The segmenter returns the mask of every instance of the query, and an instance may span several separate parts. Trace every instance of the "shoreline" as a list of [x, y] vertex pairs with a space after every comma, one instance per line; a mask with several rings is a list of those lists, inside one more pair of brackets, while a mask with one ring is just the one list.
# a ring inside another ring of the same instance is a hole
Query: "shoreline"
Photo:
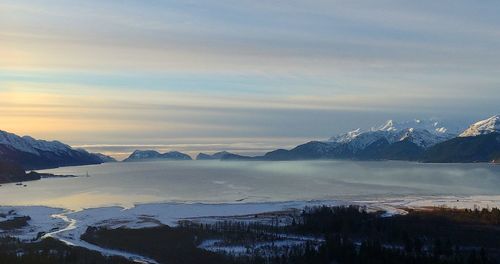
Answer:
[[119, 206], [100, 207], [75, 210], [47, 207], [43, 206], [0, 206], [0, 213], [14, 210], [17, 216], [31, 216], [28, 226], [12, 232], [4, 232], [0, 234], [15, 237], [27, 242], [52, 237], [68, 245], [82, 247], [99, 252], [107, 256], [118, 255], [145, 263], [156, 263], [149, 259], [135, 254], [102, 248], [84, 241], [79, 237], [90, 227], [105, 227], [113, 229], [121, 227], [135, 229], [163, 226], [163, 225], [176, 226], [183, 221], [190, 221], [200, 223], [212, 223], [220, 221], [258, 222], [262, 224], [275, 224], [286, 225], [291, 223], [293, 216], [307, 207], [326, 206], [330, 207], [356, 205], [364, 208], [369, 211], [384, 211], [383, 218], [405, 213], [413, 209], [446, 208], [467, 209], [500, 207], [500, 196], [435, 196], [431, 197], [407, 197], [365, 200], [334, 200], [312, 201], [266, 202], [242, 203], [220, 203], [216, 204], [200, 203], [152, 203], [136, 204], [130, 208], [126, 208]]
[[252, 216], [260, 214], [272, 214], [278, 212], [285, 212], [293, 210], [301, 210], [307, 207], [322, 206], [343, 206], [354, 205], [363, 207], [370, 211], [384, 211], [386, 216], [405, 214], [407, 210], [427, 208], [473, 209], [492, 208], [500, 208], [500, 195], [474, 195], [472, 196], [408, 196], [365, 199], [340, 199], [297, 201], [244, 202], [218, 203], [188, 202], [167, 202], [137, 203], [130, 207], [118, 205], [113, 205], [90, 208], [82, 208], [77, 210], [65, 208], [40, 205], [0, 205], [0, 213], [14, 210], [19, 215], [27, 215], [31, 217], [30, 223], [40, 227], [46, 226], [50, 221], [59, 230], [61, 219], [56, 215], [67, 215], [89, 225], [117, 227], [123, 226], [138, 228], [156, 225], [160, 224], [174, 226], [181, 220], [229, 218]]

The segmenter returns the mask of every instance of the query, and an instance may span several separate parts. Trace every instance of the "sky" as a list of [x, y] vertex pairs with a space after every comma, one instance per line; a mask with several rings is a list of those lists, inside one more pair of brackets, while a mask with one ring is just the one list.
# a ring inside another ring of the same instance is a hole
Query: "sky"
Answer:
[[1, 0], [0, 8], [0, 129], [21, 135], [60, 140], [71, 145], [123, 156], [134, 149], [183, 150], [187, 152], [229, 150], [241, 153], [257, 154], [279, 147], [288, 147], [313, 139], [324, 139], [348, 130], [374, 126], [388, 119], [435, 118], [467, 123], [500, 113], [500, 2], [491, 0], [479, 1], [385, 1], [290, 0], [286, 1], [227, 0], [181, 1], [119, 1]]

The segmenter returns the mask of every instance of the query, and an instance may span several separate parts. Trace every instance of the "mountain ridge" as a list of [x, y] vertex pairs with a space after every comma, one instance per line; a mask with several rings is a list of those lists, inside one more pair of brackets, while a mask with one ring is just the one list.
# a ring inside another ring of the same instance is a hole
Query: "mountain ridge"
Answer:
[[17, 164], [28, 170], [35, 169], [44, 169], [65, 166], [87, 165], [105, 163], [114, 159], [110, 157], [99, 153], [90, 153], [83, 149], [76, 149], [59, 141], [49, 141], [36, 139], [30, 136], [19, 136], [15, 134], [0, 130], [0, 160], [7, 161]]
[[135, 150], [134, 152], [130, 154], [127, 158], [122, 161], [125, 162], [133, 162], [153, 160], [192, 160], [192, 158], [188, 155], [177, 151], [173, 151], [162, 153], [159, 152], [154, 150]]
[[495, 115], [491, 117], [484, 120], [481, 120], [471, 125], [464, 131], [458, 136], [460, 137], [465, 137], [481, 135], [488, 134], [494, 132], [499, 132], [500, 134], [500, 115]]
[[421, 147], [426, 148], [454, 137], [459, 133], [449, 132], [449, 129], [441, 125], [438, 121], [432, 120], [425, 120], [415, 119], [411, 121], [397, 122], [390, 120], [386, 121], [385, 123], [377, 127], [373, 127], [368, 130], [362, 130], [359, 128], [330, 138], [327, 142], [348, 143], [354, 152], [361, 150], [367, 147], [371, 144], [383, 138], [385, 138], [390, 144], [407, 139]]
[[[430, 126], [434, 128], [432, 132], [421, 127], [415, 128], [402, 127], [390, 119], [380, 127], [365, 131], [358, 129], [341, 134], [326, 141], [311, 141], [297, 146], [289, 150], [279, 149], [268, 152], [261, 156], [243, 158], [253, 160], [295, 160], [328, 159], [378, 160], [403, 160], [427, 162], [492, 162], [500, 159], [500, 137], [496, 136], [497, 130], [487, 129], [480, 135], [468, 137], [458, 137], [459, 133], [453, 134], [449, 133], [447, 129], [434, 123]], [[481, 124], [488, 123], [490, 128], [492, 123], [481, 120], [474, 124]], [[457, 153], [464, 153], [464, 155], [457, 155]], [[485, 120], [491, 120], [494, 116]], [[422, 121], [414, 122], [420, 124]]]
[[235, 154], [225, 151], [221, 151], [212, 154], [200, 153], [196, 156], [196, 160], [220, 160], [224, 158], [225, 156], [230, 155], [235, 155]]

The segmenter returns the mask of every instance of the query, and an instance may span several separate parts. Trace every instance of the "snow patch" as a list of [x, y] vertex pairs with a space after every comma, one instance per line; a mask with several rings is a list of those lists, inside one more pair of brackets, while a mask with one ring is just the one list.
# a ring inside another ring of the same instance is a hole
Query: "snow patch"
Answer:
[[458, 136], [462, 137], [466, 137], [482, 135], [491, 133], [496, 132], [500, 132], [500, 115], [496, 115], [487, 119], [479, 121], [475, 123], [470, 126], [463, 132]]
[[333, 143], [331, 142], [348, 144], [354, 152], [361, 150], [373, 143], [379, 140], [383, 139], [387, 140], [390, 144], [404, 140], [408, 140], [423, 148], [427, 148], [443, 141], [453, 138], [456, 134], [452, 133], [449, 133], [449, 129], [442, 126], [441, 123], [434, 120], [428, 120], [414, 119], [416, 120], [401, 122], [397, 122], [390, 120], [377, 127], [373, 127], [368, 130], [357, 129], [331, 138], [327, 142]]

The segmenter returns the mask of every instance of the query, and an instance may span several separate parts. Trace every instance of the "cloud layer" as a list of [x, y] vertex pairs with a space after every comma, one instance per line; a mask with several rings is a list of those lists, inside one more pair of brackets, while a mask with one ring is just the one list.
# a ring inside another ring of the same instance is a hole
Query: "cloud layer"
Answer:
[[412, 2], [390, 1], [233, 1], [90, 1], [70, 2], [57, 0], [15, 1], [6, 0], [0, 3], [0, 86], [1, 129], [18, 133], [65, 140], [73, 144], [179, 144], [187, 141], [236, 143], [241, 142], [265, 142], [279, 138], [286, 146], [307, 138], [323, 138], [350, 128], [371, 126], [387, 118], [437, 117], [469, 121], [497, 113], [500, 99], [500, 4], [493, 1], [474, 3], [467, 1], [424, 1]]

